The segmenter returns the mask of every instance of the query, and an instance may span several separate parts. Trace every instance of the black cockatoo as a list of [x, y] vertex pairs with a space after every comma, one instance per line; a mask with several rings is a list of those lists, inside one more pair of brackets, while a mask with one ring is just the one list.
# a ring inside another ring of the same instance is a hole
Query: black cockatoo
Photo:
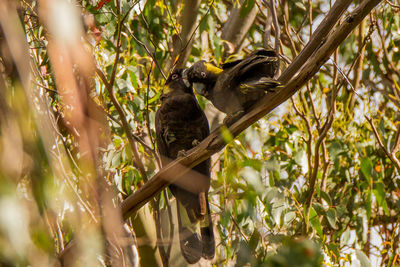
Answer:
[[263, 49], [254, 52], [245, 58], [224, 64], [219, 68], [205, 61], [199, 61], [192, 65], [184, 74], [188, 81], [193, 84], [197, 92], [210, 100], [217, 109], [227, 114], [226, 124], [230, 124], [240, 117], [253, 105], [264, 96], [266, 91], [272, 91], [281, 84], [273, 78], [278, 68], [278, 57], [275, 51]]
[[[188, 81], [182, 77], [184, 70], [175, 70], [167, 79], [163, 93], [160, 98], [161, 100], [161, 105], [157, 111], [155, 123], [156, 129], [156, 139], [159, 152], [163, 158], [162, 162], [165, 166], [171, 159], [175, 159], [184, 152], [192, 148], [209, 135], [209, 127], [207, 119], [204, 113], [197, 102], [192, 87]], [[215, 254], [215, 243], [209, 204], [208, 199], [208, 192], [210, 185], [210, 160], [208, 159], [194, 167], [192, 171], [185, 175], [169, 186], [172, 193], [176, 198], [177, 202], [177, 212], [179, 231], [180, 246], [182, 254], [188, 263], [195, 263], [202, 257], [209, 259], [213, 258]], [[196, 180], [196, 184], [190, 191], [179, 182], [190, 176], [194, 176], [203, 178]], [[197, 228], [200, 222], [200, 236], [198, 233]]]

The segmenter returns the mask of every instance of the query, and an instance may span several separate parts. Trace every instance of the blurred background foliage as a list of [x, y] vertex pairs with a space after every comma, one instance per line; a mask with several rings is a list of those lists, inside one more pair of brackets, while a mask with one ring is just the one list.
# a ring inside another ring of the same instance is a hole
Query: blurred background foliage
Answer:
[[[123, 224], [118, 207], [122, 200], [139, 188], [161, 168], [156, 150], [154, 119], [165, 80], [172, 67], [184, 67], [202, 59], [218, 64], [242, 56], [260, 47], [273, 47], [278, 40], [282, 71], [302, 49], [333, 3], [327, 0], [275, 1], [245, 0], [238, 1], [84, 0], [69, 1], [63, 0], [3, 0], [0, 6], [0, 71], [0, 123], [1, 127], [0, 210], [0, 266], [57, 266], [61, 262], [67, 266], [95, 266], [99, 265], [134, 266], [140, 261], [142, 266], [186, 266], [179, 253], [172, 195], [166, 190]], [[233, 140], [221, 151], [212, 157], [212, 181], [210, 201], [217, 237], [217, 253], [213, 261], [200, 261], [199, 266], [398, 266], [400, 262], [399, 218], [400, 200], [399, 123], [400, 93], [400, 4], [398, 0], [381, 3], [340, 46], [314, 78], [291, 99], [254, 124]], [[199, 96], [198, 101], [206, 111], [212, 129], [221, 121], [224, 115], [218, 113], [207, 100]], [[309, 180], [316, 178], [314, 197], [308, 200]], [[277, 30], [271, 10], [276, 12]], [[359, 1], [355, 1], [348, 9], [352, 11]]]

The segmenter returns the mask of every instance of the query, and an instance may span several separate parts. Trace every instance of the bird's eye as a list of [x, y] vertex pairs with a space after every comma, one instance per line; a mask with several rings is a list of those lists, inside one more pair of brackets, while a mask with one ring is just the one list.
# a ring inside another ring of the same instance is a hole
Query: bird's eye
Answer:
[[172, 77], [173, 81], [174, 80], [178, 78], [178, 75], [177, 74], [173, 74]]
[[201, 72], [201, 75], [204, 79], [206, 77], [206, 73], [205, 72]]

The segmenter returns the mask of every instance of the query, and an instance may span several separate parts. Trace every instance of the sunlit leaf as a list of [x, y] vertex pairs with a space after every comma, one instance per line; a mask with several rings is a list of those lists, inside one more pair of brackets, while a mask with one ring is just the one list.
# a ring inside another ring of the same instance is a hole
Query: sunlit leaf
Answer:
[[314, 208], [311, 207], [309, 213], [309, 219], [310, 223], [313, 228], [318, 234], [318, 235], [322, 237], [323, 235], [322, 228], [318, 215], [314, 209]]
[[355, 253], [357, 258], [360, 262], [360, 265], [363, 267], [370, 267], [371, 265], [371, 264], [368, 258], [363, 251], [359, 250], [355, 250], [357, 251]]

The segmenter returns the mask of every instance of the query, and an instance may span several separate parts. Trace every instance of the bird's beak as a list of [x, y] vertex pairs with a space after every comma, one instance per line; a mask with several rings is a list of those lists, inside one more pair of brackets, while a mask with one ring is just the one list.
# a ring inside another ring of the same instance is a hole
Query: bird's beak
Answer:
[[182, 79], [186, 87], [190, 87], [191, 85], [191, 84], [188, 79], [188, 76], [187, 75], [188, 69], [184, 69], [186, 70], [183, 70], [182, 75]]
[[204, 96], [205, 92], [205, 84], [201, 83], [194, 83], [193, 86], [196, 92], [201, 95]]

